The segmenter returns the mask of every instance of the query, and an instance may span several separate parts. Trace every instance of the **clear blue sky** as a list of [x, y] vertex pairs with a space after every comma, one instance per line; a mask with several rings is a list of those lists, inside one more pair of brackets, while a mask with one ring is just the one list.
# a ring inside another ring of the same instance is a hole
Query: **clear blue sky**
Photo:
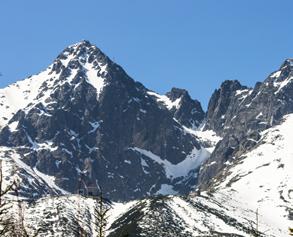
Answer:
[[117, 62], [136, 80], [140, 81], [149, 88], [159, 92], [164, 93], [174, 86], [188, 89], [193, 98], [199, 99], [205, 107], [213, 90], [218, 87], [223, 80], [230, 79], [238, 79], [244, 84], [251, 86], [257, 81], [264, 80], [269, 73], [278, 68], [285, 58], [293, 57], [293, 19], [292, 14], [293, 0], [149, 0], [49, 0], [2, 0], [0, 4], [0, 70], [3, 75], [0, 79], [1, 88], [15, 81], [36, 73], [47, 67], [66, 46], [86, 38], [96, 45]]

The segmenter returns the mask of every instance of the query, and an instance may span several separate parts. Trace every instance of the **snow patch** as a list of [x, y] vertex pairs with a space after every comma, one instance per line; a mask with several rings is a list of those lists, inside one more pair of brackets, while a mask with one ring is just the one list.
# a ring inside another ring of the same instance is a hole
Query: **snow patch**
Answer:
[[[288, 215], [289, 208], [293, 207], [293, 198], [291, 194], [293, 189], [293, 178], [292, 174], [293, 160], [293, 149], [292, 145], [293, 135], [292, 131], [293, 123], [293, 113], [284, 117], [283, 123], [266, 130], [261, 133], [261, 139], [258, 146], [253, 150], [248, 152], [239, 158], [241, 162], [235, 164], [227, 170], [228, 175], [223, 182], [218, 185], [215, 197], [219, 200], [225, 200], [228, 206], [235, 200], [237, 200], [235, 209], [238, 210], [248, 209], [255, 212], [258, 208], [259, 214], [259, 218], [262, 222], [259, 227], [260, 231], [266, 231], [274, 236], [286, 236], [289, 226], [292, 226], [293, 222], [289, 220]], [[239, 211], [237, 213], [238, 216], [244, 216], [248, 215]], [[272, 212], [274, 217], [272, 219]]]
[[[199, 167], [210, 155], [210, 154], [206, 149], [202, 148], [198, 151], [195, 147], [188, 156], [187, 154], [185, 159], [179, 163], [177, 164], [173, 164], [167, 160], [163, 160], [158, 156], [149, 151], [139, 148], [135, 147], [133, 148], [129, 148], [132, 150], [138, 152], [152, 160], [157, 163], [161, 165], [164, 169], [167, 177], [172, 179], [174, 178], [187, 176], [189, 172]], [[143, 157], [140, 159], [144, 159]]]
[[54, 176], [50, 176], [43, 173], [39, 171], [38, 170], [35, 166], [33, 169], [33, 170], [36, 174], [38, 176], [42, 179], [52, 188], [56, 190], [58, 190], [63, 194], [68, 194], [68, 192], [62, 189], [56, 185], [54, 181], [55, 181], [55, 177]]
[[171, 101], [170, 98], [169, 98], [165, 95], [160, 95], [154, 92], [150, 91], [148, 91], [147, 94], [148, 94], [155, 97], [157, 101], [163, 103], [169, 111], [170, 110], [174, 108], [179, 109], [179, 108], [181, 104], [180, 101], [181, 103], [181, 98], [176, 99], [175, 101]]
[[[102, 91], [106, 84], [105, 79], [105, 78], [98, 75], [98, 71], [90, 64], [86, 64], [85, 67], [87, 71], [87, 80], [96, 90], [97, 95], [97, 99], [99, 99], [99, 97]], [[106, 70], [107, 66], [106, 64], [101, 70], [105, 73], [107, 72]]]
[[202, 144], [206, 150], [210, 153], [212, 153], [215, 148], [217, 143], [222, 140], [222, 137], [218, 136], [213, 130], [203, 130], [204, 126], [204, 125], [199, 129], [195, 130], [188, 128], [184, 126], [183, 127], [185, 131], [186, 132], [190, 134], [195, 136]]
[[277, 87], [278, 88], [277, 91], [276, 90], [274, 94], [278, 94], [282, 89], [283, 88], [287, 86], [287, 84], [289, 84], [293, 79], [293, 77], [288, 77], [288, 78], [280, 82], [276, 81], [274, 83], [274, 87]]
[[270, 76], [272, 78], [276, 78], [280, 76], [282, 72], [280, 69], [279, 71], [277, 71]]
[[98, 129], [100, 125], [98, 121], [94, 121], [96, 122], [89, 122], [92, 127], [92, 128], [88, 133], [88, 134], [93, 133]]
[[178, 194], [178, 192], [174, 190], [172, 185], [164, 184], [162, 184], [160, 188], [156, 193], [156, 195], [174, 195]]
[[13, 132], [17, 131], [17, 127], [19, 123], [18, 121], [13, 121], [15, 122], [10, 123], [8, 126], [11, 132]]

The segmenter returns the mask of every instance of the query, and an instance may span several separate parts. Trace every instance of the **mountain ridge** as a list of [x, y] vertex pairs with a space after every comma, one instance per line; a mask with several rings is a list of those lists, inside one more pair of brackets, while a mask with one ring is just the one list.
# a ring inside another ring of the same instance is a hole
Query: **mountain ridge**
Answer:
[[[39, 74], [0, 90], [0, 111], [3, 115], [0, 119], [0, 153], [6, 184], [16, 179], [21, 181], [20, 191], [21, 197], [35, 202], [26, 203], [29, 227], [44, 225], [52, 220], [45, 218], [41, 224], [36, 220], [47, 212], [67, 220], [54, 227], [56, 232], [74, 236], [75, 226], [83, 225], [89, 235], [93, 236], [95, 232], [89, 223], [93, 218], [91, 206], [93, 201], [89, 196], [96, 196], [101, 186], [106, 197], [115, 202], [107, 232], [108, 236], [120, 236], [121, 232], [129, 231], [130, 236], [171, 236], [250, 236], [257, 233], [261, 236], [286, 237], [287, 229], [292, 223], [292, 189], [290, 171], [292, 153], [290, 143], [292, 137], [288, 131], [292, 128], [293, 100], [293, 59], [287, 59], [278, 70], [270, 74], [264, 82], [259, 82], [252, 88], [244, 86], [238, 81], [224, 81], [211, 97], [207, 112], [203, 111], [199, 101], [192, 99], [186, 90], [174, 88], [162, 96], [135, 81], [118, 65], [112, 62], [104, 53], [86, 40], [66, 48], [48, 68]], [[88, 218], [88, 222], [75, 219], [81, 214], [75, 211], [82, 211]], [[55, 236], [51, 229], [44, 232], [39, 236]], [[254, 218], [259, 209], [260, 224], [258, 228]], [[62, 212], [56, 215], [55, 203]], [[270, 217], [270, 212], [275, 214], [274, 221]], [[45, 203], [50, 203], [48, 211]], [[269, 176], [274, 173], [274, 180]], [[153, 229], [154, 223], [159, 227]]]

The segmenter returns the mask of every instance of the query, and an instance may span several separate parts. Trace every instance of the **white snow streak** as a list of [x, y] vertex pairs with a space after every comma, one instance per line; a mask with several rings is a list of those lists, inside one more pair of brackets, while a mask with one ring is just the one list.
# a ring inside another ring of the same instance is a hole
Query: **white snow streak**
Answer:
[[[168, 178], [172, 178], [183, 177], [187, 176], [190, 171], [195, 169], [199, 167], [201, 163], [209, 157], [210, 153], [203, 148], [199, 150], [198, 151], [195, 147], [192, 151], [184, 160], [177, 164], [173, 164], [167, 160], [163, 160], [158, 156], [149, 151], [135, 147], [133, 148], [129, 148], [140, 153], [154, 161], [162, 166], [165, 170], [166, 175]], [[143, 157], [140, 159], [144, 159]]]
[[154, 92], [150, 91], [147, 92], [147, 93], [152, 96], [156, 97], [156, 100], [159, 102], [163, 103], [166, 107], [169, 110], [173, 109], [175, 107], [177, 110], [180, 106], [181, 98], [176, 99], [175, 101], [171, 101], [170, 98], [169, 98], [165, 95], [160, 95]]

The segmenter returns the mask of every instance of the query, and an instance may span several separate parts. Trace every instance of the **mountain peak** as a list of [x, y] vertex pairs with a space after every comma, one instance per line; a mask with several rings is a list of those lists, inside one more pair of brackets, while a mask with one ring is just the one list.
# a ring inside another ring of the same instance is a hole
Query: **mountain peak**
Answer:
[[108, 71], [108, 66], [112, 64], [112, 61], [99, 49], [88, 41], [85, 40], [69, 46], [62, 51], [57, 57], [54, 61], [50, 68], [51, 70], [50, 74], [65, 74], [66, 78], [69, 74], [74, 75], [74, 72], [78, 71], [81, 72], [92, 72], [102, 77], [105, 77]]
[[220, 88], [222, 89], [237, 90], [243, 87], [239, 81], [237, 80], [226, 80], [221, 84]]
[[59, 61], [57, 60], [65, 61], [65, 64], [74, 59], [79, 61], [82, 63], [86, 63], [88, 60], [90, 64], [94, 59], [98, 59], [98, 61], [100, 61], [104, 62], [109, 60], [105, 54], [98, 48], [87, 40], [83, 40], [64, 49], [58, 56], [56, 60]]
[[172, 100], [170, 101], [174, 101], [179, 98], [183, 96], [189, 96], [188, 92], [186, 91], [188, 90], [173, 87], [170, 92], [168, 92], [167, 91], [166, 96]]
[[75, 44], [75, 45], [79, 46], [80, 45], [89, 46], [87, 47], [95, 46], [92, 44], [91, 43], [89, 40], [81, 40], [81, 41]]
[[270, 75], [267, 79], [266, 82], [273, 83], [274, 87], [277, 88], [278, 93], [283, 87], [286, 87], [286, 84], [287, 86], [289, 81], [290, 83], [293, 75], [293, 58], [289, 59], [291, 58], [285, 60], [279, 69], [271, 74]]
[[293, 67], [293, 58], [289, 58], [285, 60], [281, 67], [281, 69], [288, 66], [291, 67]]
[[82, 48], [88, 48], [86, 49], [93, 48], [99, 49], [96, 46], [89, 41], [87, 40], [82, 40], [74, 44], [68, 46], [67, 48], [69, 48], [75, 50]]

